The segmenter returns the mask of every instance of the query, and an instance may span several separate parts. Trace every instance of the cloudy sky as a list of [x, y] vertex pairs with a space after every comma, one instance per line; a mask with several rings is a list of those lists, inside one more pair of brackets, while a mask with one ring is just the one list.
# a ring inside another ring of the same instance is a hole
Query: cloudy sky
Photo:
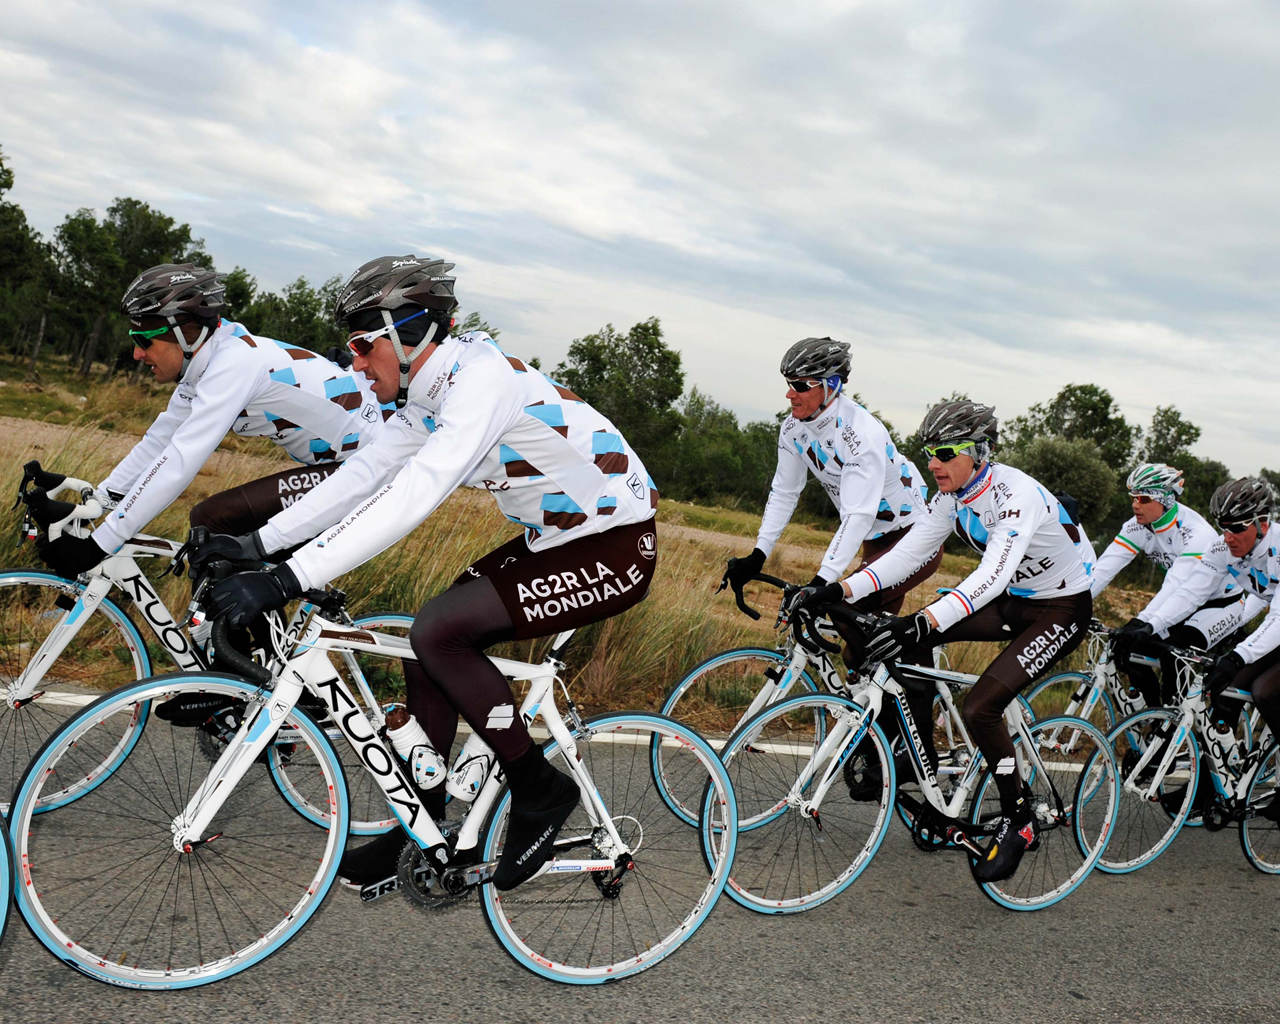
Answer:
[[1175, 404], [1205, 429], [1198, 451], [1245, 473], [1280, 461], [1274, 450], [1280, 219], [1280, 9], [1268, 2], [912, 2], [908, 0], [582, 0], [326, 3], [15, 0], [7, 5], [0, 49], [0, 143], [19, 180], [12, 196], [47, 233], [71, 210], [134, 195], [191, 224], [224, 269], [240, 263], [273, 289], [302, 274], [317, 282], [383, 252], [435, 253], [456, 261], [461, 302], [502, 328], [505, 349], [554, 364], [575, 336], [657, 315], [695, 385], [748, 419], [781, 407], [778, 356], [797, 337], [828, 334], [854, 343], [854, 386], [900, 428], [912, 429], [929, 403], [958, 388], [1012, 416], [1074, 381], [1108, 387], [1131, 419], [1146, 423], [1156, 405]]

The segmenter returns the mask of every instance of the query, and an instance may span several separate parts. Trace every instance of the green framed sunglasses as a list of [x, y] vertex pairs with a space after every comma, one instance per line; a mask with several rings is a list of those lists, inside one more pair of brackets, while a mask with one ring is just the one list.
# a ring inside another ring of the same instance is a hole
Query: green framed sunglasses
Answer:
[[159, 328], [148, 330], [131, 330], [128, 332], [131, 339], [136, 346], [145, 350], [149, 347], [156, 338], [168, 332], [172, 329], [169, 325]]
[[945, 463], [950, 461], [963, 451], [975, 447], [976, 442], [971, 440], [957, 444], [940, 445], [935, 447], [924, 446], [924, 450], [931, 460], [936, 457], [939, 461]]

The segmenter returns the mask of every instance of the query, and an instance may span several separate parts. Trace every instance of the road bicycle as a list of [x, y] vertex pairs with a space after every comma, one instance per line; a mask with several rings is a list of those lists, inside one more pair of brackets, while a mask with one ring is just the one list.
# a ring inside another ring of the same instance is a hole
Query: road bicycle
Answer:
[[[184, 545], [164, 538], [140, 534], [77, 580], [65, 579], [46, 569], [22, 569], [0, 572], [0, 788], [0, 812], [4, 812], [19, 777], [44, 741], [69, 715], [90, 703], [104, 690], [153, 675], [154, 665], [144, 636], [125, 607], [132, 603], [160, 649], [180, 672], [208, 669], [208, 658], [179, 619], [171, 613], [138, 562], [158, 558], [168, 559], [175, 574], [183, 572]], [[103, 512], [90, 483], [43, 470], [37, 461], [26, 464], [16, 503], [24, 505], [23, 535], [32, 539], [43, 529], [52, 540], [64, 532], [82, 536]], [[46, 792], [41, 810], [75, 799], [108, 775], [129, 753], [148, 720], [151, 704], [139, 701], [131, 717], [119, 721], [120, 735], [104, 753], [103, 765], [84, 779], [70, 780], [65, 792]], [[354, 835], [384, 833], [396, 824], [376, 787], [369, 780], [358, 778], [351, 794]], [[385, 708], [373, 693], [356, 654], [340, 652], [341, 664], [352, 680], [371, 720], [380, 728]], [[406, 616], [383, 612], [347, 622], [369, 629], [403, 629]], [[207, 733], [206, 753], [216, 758], [219, 746], [212, 731]], [[277, 755], [267, 754], [279, 774], [285, 771]], [[63, 491], [79, 499], [76, 503], [55, 499]]]
[[[1266, 874], [1280, 874], [1280, 823], [1268, 817], [1276, 796], [1278, 748], [1264, 723], [1257, 741], [1249, 748], [1230, 732], [1220, 734], [1208, 719], [1211, 703], [1203, 688], [1203, 674], [1215, 659], [1203, 652], [1159, 644], [1173, 659], [1177, 674], [1178, 703], [1171, 707], [1141, 710], [1120, 722], [1109, 735], [1122, 771], [1121, 811], [1113, 839], [1099, 866], [1104, 872], [1129, 873], [1150, 864], [1168, 849], [1198, 803], [1204, 828], [1215, 832], [1237, 822], [1243, 852], [1253, 866]], [[1244, 708], [1251, 704], [1251, 694], [1233, 687], [1226, 690], [1221, 699], [1238, 701]]]
[[[502, 848], [511, 796], [495, 764], [457, 827], [435, 825], [404, 768], [328, 659], [336, 651], [396, 659], [415, 657], [405, 638], [343, 624], [333, 593], [308, 592], [301, 629], [293, 641], [273, 622], [269, 669], [233, 651], [224, 656], [244, 678], [205, 671], [163, 676], [126, 685], [75, 713], [53, 734], [25, 772], [14, 799], [10, 827], [22, 872], [17, 907], [36, 937], [55, 957], [100, 981], [143, 988], [182, 988], [228, 978], [276, 952], [306, 924], [332, 886], [349, 829], [347, 776], [328, 732], [298, 702], [306, 692], [316, 696], [364, 773], [370, 775], [410, 837], [400, 858], [399, 884], [416, 903], [447, 903], [475, 893], [500, 946], [525, 968], [552, 980], [586, 985], [622, 978], [654, 966], [702, 926], [727, 881], [736, 846], [737, 814], [732, 785], [715, 751], [693, 730], [659, 714], [626, 711], [582, 720], [560, 677], [569, 633], [561, 633], [540, 665], [492, 658], [506, 678], [530, 684], [519, 713], [550, 735], [543, 752], [576, 780], [584, 798], [555, 843], [555, 856], [533, 879], [504, 894], [487, 884]], [[245, 705], [237, 730], [212, 768], [198, 752], [198, 730], [153, 720], [120, 766], [92, 792], [46, 813], [37, 813], [45, 789], [59, 789], [97, 762], [138, 703], [194, 694], [216, 695]], [[295, 793], [321, 817], [319, 828], [282, 798], [258, 759], [288, 729], [288, 775]], [[695, 828], [671, 814], [655, 791], [649, 760], [654, 745], [664, 749], [665, 788], [704, 808]], [[227, 640], [223, 622], [214, 622], [214, 645], [222, 652]]]
[[[722, 743], [753, 715], [795, 692], [851, 697], [857, 686], [831, 659], [839, 647], [797, 642], [794, 630], [781, 631], [777, 648], [749, 646], [718, 652], [697, 665], [670, 689], [659, 711], [692, 726], [715, 743]], [[943, 657], [935, 650], [934, 668], [923, 683], [934, 691], [932, 725], [939, 762], [935, 773], [943, 778], [964, 773], [976, 752], [956, 708], [956, 697], [977, 683], [978, 675], [954, 671], [943, 666]], [[761, 613], [747, 603], [741, 587], [732, 588], [739, 611], [758, 621]], [[830, 640], [839, 637], [828, 616], [814, 619], [819, 635]], [[768, 574], [758, 573], [751, 580], [784, 590], [794, 585]], [[915, 819], [907, 804], [900, 803], [897, 810], [904, 825], [915, 832]], [[895, 759], [905, 765], [907, 742], [899, 735], [893, 744]], [[672, 808], [692, 823], [698, 808], [685, 808], [672, 798]], [[1028, 721], [1036, 716], [1021, 694], [1016, 699]], [[932, 850], [937, 846], [930, 838], [923, 848]], [[719, 590], [729, 584], [726, 576]]]
[[[850, 697], [802, 692], [766, 705], [742, 724], [721, 751], [739, 801], [739, 842], [728, 892], [741, 905], [766, 914], [807, 911], [835, 897], [859, 877], [881, 846], [895, 802], [906, 809], [917, 845], [930, 851], [950, 846], [965, 851], [973, 864], [988, 852], [977, 840], [991, 837], [999, 826], [1000, 802], [993, 775], [974, 748], [946, 687], [942, 698], [962, 748], [974, 751], [965, 763], [944, 776], [934, 772], [906, 699], [907, 686], [935, 683], [941, 670], [890, 662], [876, 666]], [[1102, 731], [1081, 719], [1063, 716], [1032, 721], [1018, 702], [1011, 702], [1004, 716], [1014, 742], [1016, 767], [1029, 795], [1040, 836], [1012, 879], [979, 885], [994, 902], [1012, 910], [1039, 910], [1059, 902], [1082, 884], [1105, 850], [1119, 804], [1119, 780], [1115, 759]], [[906, 749], [920, 798], [900, 792], [898, 773], [878, 717], [886, 707], [910, 741]], [[802, 613], [789, 625], [798, 644], [834, 650]], [[878, 619], [844, 609], [830, 610], [861, 630], [873, 629]], [[1074, 741], [1069, 748], [1051, 738], [1064, 729]]]

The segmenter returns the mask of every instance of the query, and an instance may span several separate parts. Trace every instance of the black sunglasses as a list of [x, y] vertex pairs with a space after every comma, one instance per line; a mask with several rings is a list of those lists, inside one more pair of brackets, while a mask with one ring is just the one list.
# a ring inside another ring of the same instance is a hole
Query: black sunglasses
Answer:
[[812, 379], [788, 379], [787, 382], [790, 388], [798, 394], [803, 394], [811, 390], [822, 386], [823, 381]]
[[1246, 531], [1249, 527], [1253, 525], [1252, 521], [1241, 523], [1225, 523], [1219, 522], [1219, 527], [1225, 532], [1233, 534], [1240, 534]]

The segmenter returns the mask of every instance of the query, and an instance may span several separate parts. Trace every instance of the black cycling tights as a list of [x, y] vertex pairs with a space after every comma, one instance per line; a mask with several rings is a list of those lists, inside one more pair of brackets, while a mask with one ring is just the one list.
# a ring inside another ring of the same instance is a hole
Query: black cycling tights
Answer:
[[407, 688], [407, 708], [423, 727], [431, 743], [447, 758], [454, 740], [459, 712], [492, 749], [502, 763], [509, 763], [529, 749], [531, 739], [515, 705], [509, 683], [483, 652], [490, 645], [515, 638], [515, 628], [492, 582], [486, 577], [450, 588], [423, 606], [410, 629], [409, 640], [420, 662], [403, 662]]
[[[1004, 812], [1011, 813], [1020, 795], [1019, 778], [1015, 770], [1014, 747], [1003, 718], [1003, 711], [1024, 687], [1070, 653], [1084, 640], [1092, 614], [1092, 600], [1088, 591], [1078, 595], [1037, 600], [1002, 595], [946, 631], [932, 633], [924, 644], [929, 648], [946, 643], [973, 641], [1009, 641], [1006, 647], [985, 670], [965, 698], [961, 716], [988, 765], [993, 766]], [[921, 723], [930, 721], [922, 694], [909, 696], [911, 709]], [[931, 735], [924, 741], [931, 747]]]

